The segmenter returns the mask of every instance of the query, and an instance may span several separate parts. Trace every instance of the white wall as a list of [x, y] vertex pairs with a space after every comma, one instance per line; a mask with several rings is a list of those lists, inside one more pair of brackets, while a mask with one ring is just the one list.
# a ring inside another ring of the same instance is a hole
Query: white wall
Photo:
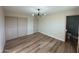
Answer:
[[28, 18], [28, 22], [27, 27], [28, 27], [27, 30], [28, 34], [27, 32], [28, 36], [29, 34], [33, 34], [34, 33], [33, 28], [33, 21], [34, 17], [33, 16], [29, 16]]
[[37, 16], [34, 16], [33, 23], [33, 29], [34, 27], [33, 32], [38, 32], [38, 20], [39, 20]]
[[60, 40], [65, 41], [65, 35], [66, 21], [66, 16], [73, 15], [79, 15], [79, 11], [78, 10], [74, 11], [73, 10], [71, 11], [64, 11], [53, 14], [41, 17], [39, 20], [39, 32], [43, 33], [47, 35], [55, 38]]
[[3, 52], [4, 47], [5, 43], [5, 31], [4, 28], [5, 30], [4, 19], [4, 15], [2, 7], [0, 7], [0, 52]]

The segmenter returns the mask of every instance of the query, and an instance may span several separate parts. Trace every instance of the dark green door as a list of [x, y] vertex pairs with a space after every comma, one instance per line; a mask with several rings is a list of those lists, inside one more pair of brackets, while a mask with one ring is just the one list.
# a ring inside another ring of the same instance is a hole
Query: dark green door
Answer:
[[[77, 49], [78, 39], [78, 28], [79, 20], [79, 16], [67, 16], [66, 27], [66, 31], [67, 29], [66, 34], [66, 42], [67, 40], [70, 41], [74, 48]], [[69, 36], [69, 34], [70, 34], [70, 35]], [[69, 37], [69, 38], [68, 39], [68, 37]]]

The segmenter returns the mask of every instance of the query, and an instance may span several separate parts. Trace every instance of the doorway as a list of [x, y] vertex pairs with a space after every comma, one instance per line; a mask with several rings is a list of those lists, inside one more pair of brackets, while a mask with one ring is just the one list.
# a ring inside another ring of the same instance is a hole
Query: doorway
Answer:
[[67, 16], [66, 19], [66, 37], [65, 42], [69, 42], [73, 47], [76, 51], [77, 52], [78, 39], [78, 29], [79, 19], [79, 15], [75, 15], [77, 16]]

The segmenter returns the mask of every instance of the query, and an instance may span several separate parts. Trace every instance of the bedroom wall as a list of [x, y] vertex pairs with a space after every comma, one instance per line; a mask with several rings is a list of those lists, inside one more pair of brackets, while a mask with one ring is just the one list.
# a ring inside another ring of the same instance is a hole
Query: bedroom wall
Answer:
[[27, 33], [28, 32], [27, 34], [29, 35], [34, 33], [33, 28], [34, 30], [33, 25], [33, 20], [34, 22], [33, 18], [35, 18], [33, 16], [29, 16], [28, 18], [28, 22], [27, 27], [28, 25], [27, 31], [28, 29]]
[[3, 52], [4, 47], [5, 43], [5, 24], [4, 26], [5, 22], [4, 19], [4, 15], [2, 7], [0, 7], [0, 52]]
[[35, 32], [38, 32], [38, 20], [39, 20], [37, 16], [35, 16], [33, 20], [33, 29], [34, 27], [33, 31]]
[[65, 41], [65, 34], [66, 28], [65, 30], [66, 26], [66, 16], [75, 15], [79, 15], [79, 11], [77, 10], [71, 10], [69, 11], [65, 11], [59, 12], [45, 16], [43, 16], [40, 18], [39, 19], [39, 32], [40, 32], [47, 35], [60, 40]]

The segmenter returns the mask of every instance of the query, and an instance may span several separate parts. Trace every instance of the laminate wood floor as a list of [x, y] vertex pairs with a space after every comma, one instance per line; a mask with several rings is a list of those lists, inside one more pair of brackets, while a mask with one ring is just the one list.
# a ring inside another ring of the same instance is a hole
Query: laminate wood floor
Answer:
[[50, 37], [40, 33], [36, 33], [22, 37], [10, 40], [7, 41], [5, 46], [4, 53], [75, 53], [76, 51], [73, 47], [69, 42], [66, 42], [66, 43], [56, 39]]

